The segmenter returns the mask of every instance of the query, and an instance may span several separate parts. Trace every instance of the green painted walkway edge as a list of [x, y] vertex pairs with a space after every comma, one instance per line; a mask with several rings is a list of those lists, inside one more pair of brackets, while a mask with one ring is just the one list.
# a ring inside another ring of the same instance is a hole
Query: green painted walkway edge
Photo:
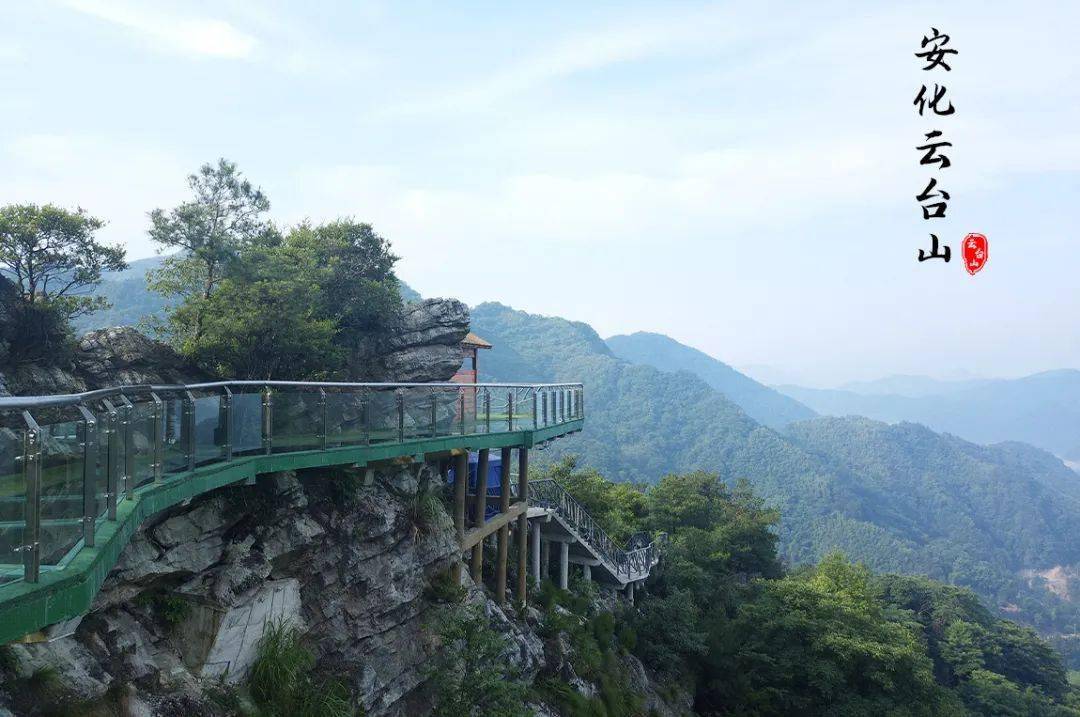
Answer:
[[520, 447], [530, 448], [548, 440], [580, 431], [584, 423], [584, 418], [542, 428], [499, 433], [446, 436], [405, 441], [270, 454], [247, 455], [199, 467], [192, 471], [169, 475], [159, 483], [151, 483], [136, 490], [132, 499], [117, 504], [117, 520], [100, 520], [95, 533], [95, 548], [83, 547], [63, 569], [42, 572], [37, 583], [14, 582], [0, 587], [0, 644], [5, 644], [56, 623], [71, 619], [88, 612], [95, 596], [126, 545], [145, 520], [163, 510], [195, 496], [263, 474], [277, 471], [358, 464], [465, 448], [472, 450], [487, 448]]

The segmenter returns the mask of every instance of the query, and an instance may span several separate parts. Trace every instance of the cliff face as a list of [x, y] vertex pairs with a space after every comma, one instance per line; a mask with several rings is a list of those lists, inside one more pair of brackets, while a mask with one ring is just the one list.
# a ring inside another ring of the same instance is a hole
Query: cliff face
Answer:
[[[91, 612], [55, 642], [11, 646], [18, 680], [53, 669], [73, 696], [94, 699], [120, 688], [137, 714], [220, 714], [209, 693], [218, 681], [233, 685], [244, 680], [255, 658], [257, 643], [267, 622], [288, 622], [301, 628], [318, 661], [318, 670], [342, 679], [360, 697], [369, 714], [412, 714], [410, 705], [422, 703], [423, 666], [433, 647], [423, 624], [432, 604], [424, 595], [433, 574], [445, 570], [456, 545], [452, 525], [443, 511], [421, 531], [410, 508], [421, 483], [431, 478], [432, 466], [423, 465], [377, 474], [372, 485], [362, 485], [358, 477], [344, 473], [276, 474], [260, 478], [257, 485], [224, 488], [157, 516], [139, 531], [96, 598]], [[31, 713], [18, 689], [8, 693], [9, 707], [15, 714]]]

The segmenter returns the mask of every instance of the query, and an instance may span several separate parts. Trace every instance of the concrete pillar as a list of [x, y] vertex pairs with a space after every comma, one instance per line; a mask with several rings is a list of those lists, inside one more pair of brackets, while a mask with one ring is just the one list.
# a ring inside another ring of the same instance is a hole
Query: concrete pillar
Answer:
[[569, 585], [569, 542], [559, 542], [560, 552], [559, 575], [559, 587], [564, 590], [568, 589]]
[[539, 521], [535, 521], [531, 524], [532, 532], [531, 530], [532, 574], [534, 581], [538, 586], [541, 578], [540, 573], [541, 547], [541, 530]]
[[626, 595], [629, 602], [632, 606], [634, 603], [634, 582], [629, 582], [626, 586]]
[[541, 578], [548, 578], [550, 574], [549, 565], [550, 567], [550, 550], [551, 540], [543, 540], [541, 544], [541, 558], [540, 562], [541, 568]]
[[[486, 502], [489, 449], [481, 449], [478, 455], [476, 488], [473, 506], [473, 520], [475, 526], [482, 527], [486, 521]], [[482, 584], [483, 574], [483, 540], [473, 547], [471, 565], [471, 573], [473, 581], [478, 584]]]
[[591, 566], [588, 564], [582, 564], [582, 573], [584, 582], [591, 582]]
[[454, 525], [459, 547], [451, 567], [451, 576], [455, 584], [460, 584], [462, 572], [461, 551], [461, 544], [464, 539], [465, 529], [465, 516], [466, 494], [468, 475], [468, 454], [464, 453], [455, 457], [454, 469], [455, 473], [454, 494]]
[[[496, 592], [495, 597], [496, 604], [502, 605], [505, 600], [507, 577], [507, 566], [509, 546], [509, 525], [505, 524], [498, 530], [497, 537]], [[509, 511], [510, 501], [510, 468], [511, 448], [502, 448], [500, 456], [500, 512], [504, 514]]]
[[519, 547], [518, 562], [518, 583], [517, 598], [518, 604], [522, 606], [526, 605], [527, 581], [527, 564], [528, 544], [527, 528], [528, 520], [527, 516], [528, 494], [528, 449], [524, 447], [518, 447], [519, 467], [519, 484], [518, 488], [519, 502], [523, 504], [525, 510], [518, 518]]

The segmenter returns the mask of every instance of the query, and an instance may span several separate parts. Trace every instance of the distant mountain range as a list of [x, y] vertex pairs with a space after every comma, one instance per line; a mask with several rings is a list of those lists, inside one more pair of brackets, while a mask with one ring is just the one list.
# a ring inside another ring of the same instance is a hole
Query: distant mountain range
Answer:
[[756, 421], [767, 426], [779, 429], [792, 422], [814, 417], [816, 413], [805, 405], [764, 385], [737, 371], [728, 365], [698, 350], [682, 344], [662, 334], [638, 332], [633, 334], [612, 336], [605, 341], [615, 355], [631, 363], [648, 365], [665, 372], [686, 371], [697, 376], [739, 406]]
[[846, 389], [814, 389], [788, 385], [776, 387], [780, 391], [824, 415], [860, 415], [888, 422], [912, 421], [980, 443], [993, 443], [1012, 440], [1030, 443], [1071, 461], [1080, 461], [1080, 370], [1062, 369], [1015, 379], [975, 380], [944, 382], [917, 377], [903, 377], [865, 384], [848, 384]]
[[[586, 384], [587, 418], [584, 433], [547, 448], [540, 462], [570, 453], [614, 480], [652, 483], [668, 472], [711, 471], [730, 481], [746, 479], [764, 499], [781, 510], [781, 551], [792, 562], [811, 562], [836, 549], [879, 570], [924, 575], [971, 587], [1009, 613], [1050, 633], [1080, 632], [1080, 608], [1057, 597], [1027, 573], [1080, 564], [1080, 479], [1052, 454], [1018, 442], [984, 447], [910, 423], [893, 425], [859, 417], [822, 417], [793, 422], [780, 432], [757, 422], [733, 400], [696, 373], [661, 371], [646, 363], [691, 363], [711, 379], [756, 403], [769, 393], [747, 378], [734, 377], [699, 354], [664, 337], [622, 337], [605, 343], [588, 325], [559, 318], [530, 315], [498, 304], [482, 304], [473, 310], [473, 329], [495, 346], [482, 357], [480, 369], [484, 380], [582, 381]], [[628, 344], [658, 346], [664, 353], [654, 355], [632, 354]], [[779, 402], [785, 411], [798, 411], [799, 403]], [[619, 352], [642, 359], [637, 365], [621, 358]]]

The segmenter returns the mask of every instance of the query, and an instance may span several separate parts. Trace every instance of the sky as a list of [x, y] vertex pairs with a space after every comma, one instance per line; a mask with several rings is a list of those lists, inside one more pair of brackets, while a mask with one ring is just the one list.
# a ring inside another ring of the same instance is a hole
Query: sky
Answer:
[[[0, 201], [78, 205], [109, 222], [100, 238], [126, 244], [130, 259], [153, 255], [146, 213], [186, 199], [186, 175], [221, 156], [231, 159], [271, 198], [273, 219], [282, 225], [347, 216], [372, 223], [401, 257], [398, 274], [424, 295], [506, 303], [520, 310], [589, 322], [602, 336], [641, 330], [662, 332], [767, 379], [822, 386], [898, 373], [937, 376], [1013, 376], [1080, 365], [1080, 45], [1080, 4], [1073, 2], [760, 2], [488, 3], [58, 0], [29, 3], [4, 1], [0, 41]], [[932, 26], [951, 36], [952, 72], [924, 72], [914, 53]], [[957, 112], [944, 118], [919, 117], [911, 102], [922, 83], [944, 83]], [[918, 146], [931, 128], [945, 132], [953, 166], [937, 171], [919, 164]], [[915, 198], [933, 175], [951, 196], [946, 219], [924, 221]], [[981, 232], [990, 240], [990, 261], [977, 276], [968, 276], [958, 255], [966, 233]], [[951, 263], [915, 261], [931, 230], [954, 249]]]

